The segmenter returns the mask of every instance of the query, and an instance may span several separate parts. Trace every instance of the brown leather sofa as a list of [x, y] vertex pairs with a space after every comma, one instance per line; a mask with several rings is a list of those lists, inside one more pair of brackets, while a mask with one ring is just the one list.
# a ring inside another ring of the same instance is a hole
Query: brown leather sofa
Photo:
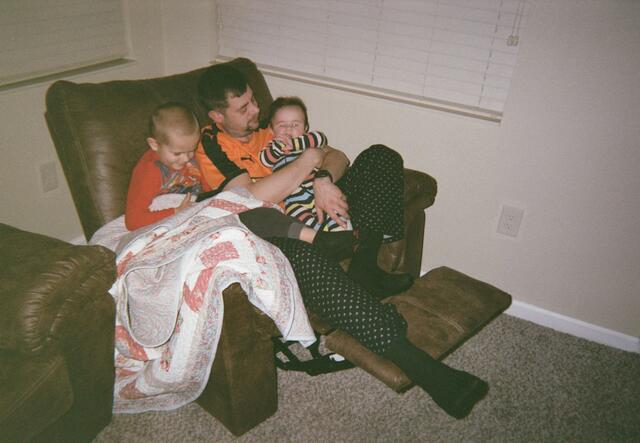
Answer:
[[115, 309], [113, 299], [107, 292], [115, 280], [115, 258], [112, 252], [100, 246], [75, 246], [62, 241], [0, 224], [0, 326], [0, 441], [28, 441], [68, 442], [89, 441], [110, 421], [112, 414], [114, 371], [114, 335]]
[[[47, 94], [47, 119], [86, 237], [90, 238], [97, 229], [123, 213], [129, 180], [133, 167], [146, 148], [147, 119], [154, 108], [163, 102], [180, 101], [192, 107], [201, 122], [208, 122], [205, 111], [198, 100], [197, 85], [204, 68], [183, 74], [153, 79], [86, 84], [60, 81], [52, 85]], [[225, 311], [221, 338], [208, 384], [198, 402], [236, 435], [242, 434], [273, 414], [277, 408], [276, 372], [271, 337], [278, 334], [271, 320], [252, 307], [240, 287], [235, 283], [223, 292]], [[414, 290], [390, 299], [416, 321], [409, 329], [410, 338], [435, 356], [443, 357], [508, 306], [510, 298], [494, 288], [469, 283], [456, 272], [444, 268], [427, 280], [420, 279]], [[405, 169], [405, 240], [383, 246], [378, 261], [388, 271], [407, 272], [419, 277], [425, 222], [425, 209], [433, 204], [437, 188], [435, 179], [421, 172]], [[312, 315], [313, 329], [326, 334], [329, 346], [398, 391], [409, 387], [409, 381], [397, 367], [371, 353], [342, 331], [335, 330]], [[264, 78], [253, 62], [247, 59], [236, 59], [230, 62], [246, 75], [262, 111], [266, 111], [272, 98]], [[448, 293], [458, 291], [461, 296], [443, 304], [440, 297], [424, 297], [435, 291], [424, 291], [434, 285]], [[471, 291], [461, 290], [460, 282], [464, 283]], [[487, 300], [475, 301], [479, 294]]]

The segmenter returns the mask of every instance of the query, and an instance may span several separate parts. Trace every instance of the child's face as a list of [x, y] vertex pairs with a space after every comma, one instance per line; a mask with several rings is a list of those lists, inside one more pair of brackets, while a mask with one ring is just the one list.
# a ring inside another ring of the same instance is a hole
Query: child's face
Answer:
[[149, 139], [149, 144], [151, 148], [157, 152], [160, 160], [164, 165], [174, 170], [180, 170], [193, 158], [199, 142], [199, 133], [195, 132], [194, 134], [186, 135], [178, 133], [169, 133], [167, 143], [163, 143], [153, 139]]
[[303, 111], [299, 106], [286, 106], [281, 108], [276, 112], [271, 121], [271, 128], [276, 139], [293, 138], [303, 135], [306, 131], [306, 124]]

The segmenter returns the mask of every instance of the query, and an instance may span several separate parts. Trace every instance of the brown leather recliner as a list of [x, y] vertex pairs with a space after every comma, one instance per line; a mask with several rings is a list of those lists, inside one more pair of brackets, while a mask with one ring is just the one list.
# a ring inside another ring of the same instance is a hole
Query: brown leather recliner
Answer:
[[115, 304], [108, 291], [116, 278], [114, 253], [100, 246], [75, 246], [62, 241], [0, 224], [0, 369], [0, 441], [28, 441], [66, 442], [89, 441], [111, 420], [113, 401]]
[[[168, 101], [179, 101], [192, 107], [203, 124], [209, 122], [198, 98], [197, 86], [204, 69], [156, 79], [84, 84], [60, 81], [52, 85], [47, 93], [47, 121], [86, 236], [90, 238], [99, 227], [123, 214], [131, 171], [146, 148], [145, 140], [149, 115], [159, 105]], [[271, 337], [279, 335], [272, 321], [253, 307], [237, 283], [223, 291], [225, 310], [222, 332], [210, 380], [198, 402], [236, 435], [242, 434], [273, 414], [277, 408], [276, 373]], [[498, 290], [447, 268], [441, 268], [420, 279], [409, 292], [389, 299], [409, 321], [409, 338], [436, 357], [442, 357], [453, 350], [509, 305], [510, 297]], [[418, 278], [420, 270], [425, 222], [424, 210], [433, 204], [437, 189], [435, 180], [422, 172], [405, 169], [405, 236], [403, 240], [383, 246], [379, 256], [381, 266], [391, 272], [407, 272]], [[317, 331], [327, 334], [327, 345], [398, 391], [408, 388], [410, 382], [398, 367], [370, 352], [343, 331], [335, 330], [312, 315], [312, 324]], [[230, 62], [245, 74], [263, 113], [273, 99], [264, 78], [253, 62], [247, 59], [236, 59]]]
[[[156, 106], [168, 101], [179, 101], [193, 108], [201, 122], [209, 122], [197, 94], [198, 80], [204, 69], [191, 72], [162, 78], [128, 81], [114, 81], [97, 84], [77, 84], [66, 81], [58, 81], [48, 89], [46, 100], [46, 118], [86, 236], [90, 238], [101, 226], [123, 214], [131, 171], [147, 146], [145, 142], [148, 118]], [[271, 337], [277, 333], [272, 321], [251, 306], [242, 290], [236, 283], [223, 292], [225, 312], [222, 334], [208, 385], [198, 402], [236, 435], [242, 434], [273, 414], [277, 408], [276, 374]], [[420, 269], [425, 218], [424, 209], [433, 203], [436, 191], [436, 181], [424, 173], [406, 170], [405, 202], [406, 206], [406, 237], [402, 241], [386, 246], [380, 255], [381, 264], [391, 271], [408, 272], [418, 277]], [[266, 111], [272, 99], [265, 80], [253, 62], [246, 59], [237, 59], [231, 62], [246, 75], [262, 111]]]

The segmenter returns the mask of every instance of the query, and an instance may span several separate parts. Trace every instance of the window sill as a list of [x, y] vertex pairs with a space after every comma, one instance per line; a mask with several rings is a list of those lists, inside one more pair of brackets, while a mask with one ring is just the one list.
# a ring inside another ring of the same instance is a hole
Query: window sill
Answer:
[[4, 84], [0, 84], [0, 93], [12, 91], [53, 82], [57, 80], [66, 79], [70, 77], [89, 74], [121, 67], [135, 63], [135, 60], [124, 58], [96, 64], [84, 67], [67, 70], [9, 83]]

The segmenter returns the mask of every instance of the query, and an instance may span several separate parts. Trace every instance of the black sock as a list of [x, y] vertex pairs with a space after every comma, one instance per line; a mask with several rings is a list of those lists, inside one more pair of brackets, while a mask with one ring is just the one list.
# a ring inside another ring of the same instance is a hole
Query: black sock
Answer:
[[351, 257], [353, 253], [353, 248], [355, 243], [355, 239], [353, 235], [353, 231], [318, 231], [313, 241], [313, 246], [326, 256], [335, 260], [338, 261]]
[[489, 389], [487, 383], [471, 374], [454, 369], [435, 359], [425, 352], [410, 343], [406, 337], [397, 336], [388, 349], [382, 356], [393, 362], [402, 369], [412, 382], [424, 389], [441, 408], [450, 415], [456, 418], [464, 418], [470, 413], [474, 405], [484, 397]]
[[383, 234], [361, 227], [358, 231], [358, 236], [357, 245], [348, 272], [350, 277], [366, 289], [366, 291], [376, 298], [381, 299], [400, 293], [410, 288], [413, 282], [413, 278], [408, 274], [391, 274], [386, 272], [379, 267], [377, 261], [379, 250], [382, 244]]
[[263, 207], [259, 207], [237, 214], [242, 223], [255, 234], [264, 239], [271, 237], [280, 237], [299, 238], [299, 234], [304, 225], [296, 219], [290, 216], [286, 215], [274, 208]]

